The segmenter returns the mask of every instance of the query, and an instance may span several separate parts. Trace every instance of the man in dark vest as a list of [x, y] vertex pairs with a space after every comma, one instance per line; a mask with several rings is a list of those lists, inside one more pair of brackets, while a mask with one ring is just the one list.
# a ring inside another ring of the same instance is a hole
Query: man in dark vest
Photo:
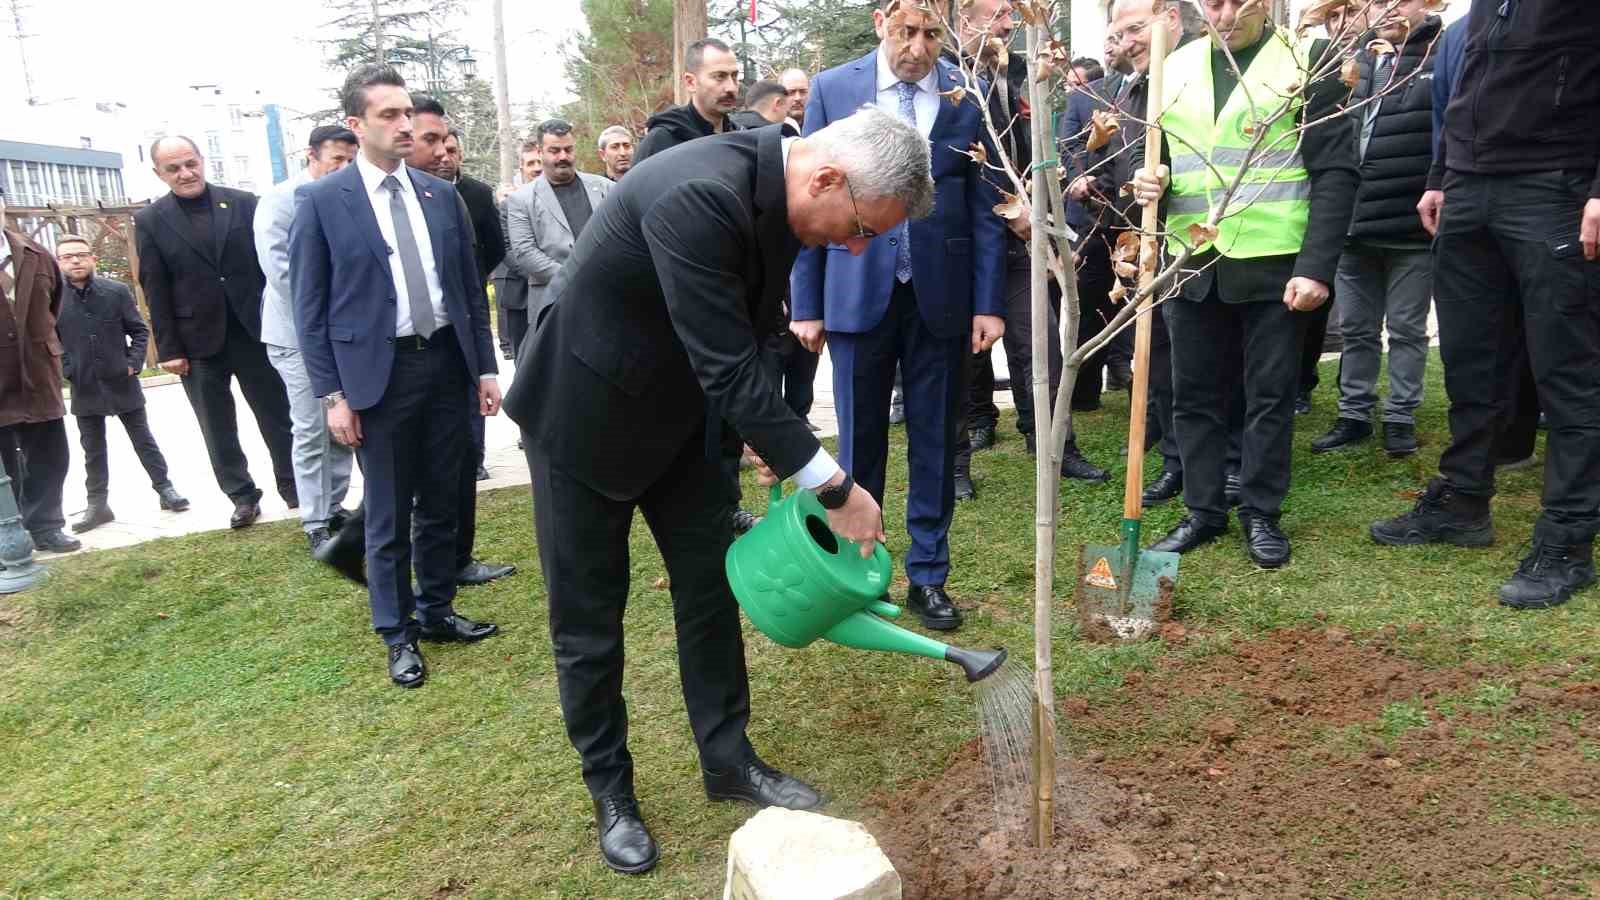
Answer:
[[1426, 15], [1426, 0], [1402, 0], [1374, 27], [1377, 38], [1356, 54], [1361, 77], [1348, 103], [1362, 179], [1335, 285], [1343, 345], [1339, 379], [1339, 414], [1331, 430], [1311, 443], [1312, 452], [1327, 452], [1355, 446], [1372, 436], [1384, 325], [1387, 320], [1389, 394], [1382, 413], [1384, 452], [1396, 458], [1416, 452], [1415, 411], [1421, 402], [1428, 345], [1427, 321], [1432, 295], [1430, 240], [1414, 210], [1424, 192], [1432, 156], [1432, 94], [1433, 46], [1442, 26], [1439, 17]]
[[120, 282], [95, 275], [96, 259], [87, 240], [70, 234], [57, 240], [57, 256], [64, 278], [63, 298], [55, 327], [63, 348], [62, 364], [65, 378], [71, 383], [71, 412], [76, 418], [84, 455], [88, 506], [83, 518], [71, 526], [75, 533], [85, 532], [115, 520], [108, 503], [109, 474], [105, 422], [107, 416], [117, 416], [149, 477], [161, 509], [179, 512], [189, 509], [189, 501], [178, 494], [170, 481], [167, 464], [151, 431], [138, 374], [143, 369], [149, 333], [131, 291]]

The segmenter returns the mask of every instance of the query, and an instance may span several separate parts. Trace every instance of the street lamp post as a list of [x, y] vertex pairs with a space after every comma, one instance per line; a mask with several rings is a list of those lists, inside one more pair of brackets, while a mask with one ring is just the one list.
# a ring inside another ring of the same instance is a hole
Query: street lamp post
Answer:
[[429, 33], [425, 47], [413, 48], [393, 47], [390, 57], [391, 63], [403, 65], [413, 63], [421, 66], [428, 92], [437, 94], [448, 87], [448, 68], [453, 65], [458, 69], [465, 80], [471, 82], [477, 75], [477, 61], [467, 45], [439, 49], [434, 35]]

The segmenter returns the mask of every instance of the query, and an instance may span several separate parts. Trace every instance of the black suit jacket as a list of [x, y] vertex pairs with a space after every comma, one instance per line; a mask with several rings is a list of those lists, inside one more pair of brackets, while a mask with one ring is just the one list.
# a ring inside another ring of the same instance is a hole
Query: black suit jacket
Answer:
[[145, 295], [160, 360], [206, 358], [222, 352], [227, 331], [226, 314], [229, 308], [253, 339], [260, 339], [262, 297], [265, 279], [257, 261], [253, 225], [258, 197], [251, 193], [210, 184], [212, 203], [212, 241], [197, 244], [191, 235], [189, 223], [170, 192], [134, 216], [139, 265], [139, 281]]
[[502, 227], [501, 216], [495, 201], [494, 190], [490, 185], [464, 175], [459, 177], [455, 186], [467, 207], [474, 234], [474, 248], [480, 281], [486, 281], [506, 255], [506, 241]]
[[614, 500], [638, 498], [691, 443], [705, 444], [708, 409], [727, 422], [785, 478], [812, 460], [821, 444], [788, 406], [760, 360], [759, 339], [777, 319], [798, 244], [788, 227], [780, 128], [705, 137], [633, 168], [598, 208], [548, 291], [552, 300], [522, 348], [505, 409], [555, 467]]

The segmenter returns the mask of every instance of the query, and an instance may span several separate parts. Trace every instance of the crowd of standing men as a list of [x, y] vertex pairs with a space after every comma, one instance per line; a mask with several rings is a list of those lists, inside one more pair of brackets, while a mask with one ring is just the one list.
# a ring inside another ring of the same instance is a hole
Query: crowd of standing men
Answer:
[[[231, 382], [237, 380], [271, 453], [275, 489], [300, 514], [312, 555], [365, 584], [393, 683], [416, 688], [428, 675], [418, 640], [479, 641], [498, 629], [455, 610], [456, 587], [512, 574], [472, 556], [485, 417], [500, 413], [497, 354], [520, 363], [505, 408], [524, 431], [564, 718], [596, 805], [603, 859], [619, 872], [645, 872], [658, 856], [634, 797], [622, 684], [622, 610], [628, 595], [627, 533], [636, 507], [650, 524], [670, 572], [683, 684], [709, 797], [804, 809], [821, 802], [814, 789], [760, 761], [744, 735], [750, 707], [737, 612], [720, 563], [728, 543], [758, 520], [739, 505], [740, 460], [817, 493], [835, 530], [853, 540], [881, 539], [890, 424], [906, 423], [909, 605], [928, 629], [958, 629], [962, 613], [947, 589], [954, 504], [976, 496], [971, 454], [996, 442], [991, 347], [1004, 340], [1025, 447], [1033, 453], [1028, 220], [997, 217], [997, 173], [974, 158], [1004, 154], [1021, 171], [1032, 164], [1026, 62], [992, 50], [1013, 37], [1010, 0], [971, 0], [952, 35], [929, 9], [888, 0], [873, 11], [876, 48], [813, 77], [794, 69], [740, 91], [738, 58], [720, 40], [697, 41], [684, 58], [689, 103], [656, 113], [641, 141], [617, 125], [597, 137], [605, 175], [580, 172], [571, 123], [546, 120], [521, 149], [521, 186], [503, 195], [460, 172], [461, 144], [439, 102], [410, 92], [393, 68], [369, 65], [351, 73], [341, 94], [345, 123], [313, 130], [304, 172], [263, 198], [206, 183], [200, 149], [181, 135], [155, 141], [149, 157], [172, 192], [135, 216], [148, 333], [126, 287], [97, 275], [85, 240], [61, 238], [55, 259], [13, 231], [0, 243], [1, 361], [0, 448], [36, 544], [70, 550], [59, 505], [66, 458], [62, 379], [70, 380], [89, 474], [90, 507], [77, 531], [113, 520], [106, 502], [105, 416], [122, 419], [164, 508], [183, 510], [143, 412], [137, 376], [152, 336], [162, 368], [180, 376], [237, 528], [256, 520], [262, 495], [240, 451]], [[1312, 452], [1351, 451], [1380, 431], [1387, 456], [1416, 453], [1430, 305], [1436, 305], [1452, 440], [1414, 509], [1369, 527], [1378, 543], [1488, 545], [1495, 468], [1527, 458], [1541, 410], [1549, 430], [1543, 510], [1529, 551], [1498, 595], [1511, 608], [1551, 608], [1594, 581], [1592, 547], [1600, 506], [1600, 18], [1572, 16], [1557, 0], [1475, 0], [1468, 16], [1446, 30], [1424, 0], [1372, 0], [1331, 12], [1321, 39], [1276, 30], [1254, 0], [1201, 0], [1198, 30], [1173, 0], [1115, 0], [1104, 61], [1077, 59], [1058, 133], [1081, 296], [1081, 340], [1116, 313], [1116, 249], [1140, 207], [1159, 203], [1167, 259], [1188, 258], [1154, 316], [1146, 453], [1159, 445], [1164, 465], [1145, 502], [1182, 498], [1187, 514], [1153, 549], [1187, 552], [1226, 535], [1235, 508], [1249, 559], [1270, 570], [1292, 558], [1283, 518], [1295, 415], [1307, 408], [1331, 308], [1343, 339], [1337, 421]], [[1115, 343], [1085, 365], [1070, 405], [1084, 411], [1130, 380], [1127, 346]], [[830, 351], [840, 435], [837, 459], [819, 445], [807, 416], [822, 346]], [[1146, 112], [1160, 99], [1163, 165], [1143, 169]], [[1099, 484], [1108, 476], [1068, 442], [1061, 477]], [[1152, 34], [1169, 44], [1162, 98], [1149, 97]], [[1086, 139], [1106, 109], [1122, 121], [1104, 147]], [[1063, 351], [1050, 324], [1049, 390], [1059, 390]], [[1268, 114], [1281, 84], [1306, 85], [1284, 115]], [[354, 464], [366, 485], [359, 509], [344, 506]], [[1379, 358], [1388, 331], [1388, 396], [1379, 409]], [[500, 337], [492, 336], [485, 282], [495, 285]]]

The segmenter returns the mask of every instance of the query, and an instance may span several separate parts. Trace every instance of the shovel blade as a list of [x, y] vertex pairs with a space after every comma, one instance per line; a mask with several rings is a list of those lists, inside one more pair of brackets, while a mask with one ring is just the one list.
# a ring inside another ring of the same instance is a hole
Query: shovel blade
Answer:
[[1086, 636], [1101, 640], [1137, 640], [1149, 637], [1171, 618], [1172, 599], [1178, 576], [1179, 553], [1134, 550], [1131, 579], [1126, 575], [1130, 569], [1124, 547], [1119, 545], [1083, 545], [1080, 555], [1075, 599], [1080, 625]]

